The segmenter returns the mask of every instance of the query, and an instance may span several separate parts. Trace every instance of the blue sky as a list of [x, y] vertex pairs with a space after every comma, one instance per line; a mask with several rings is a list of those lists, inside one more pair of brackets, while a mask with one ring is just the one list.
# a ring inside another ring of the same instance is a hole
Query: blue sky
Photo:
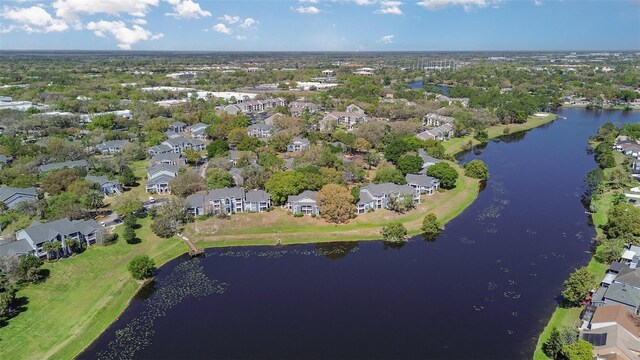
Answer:
[[634, 0], [419, 0], [407, 1], [383, 0], [85, 0], [3, 0], [0, 10], [0, 49], [147, 50], [250, 51], [388, 51], [523, 50], [640, 50], [640, 0]]

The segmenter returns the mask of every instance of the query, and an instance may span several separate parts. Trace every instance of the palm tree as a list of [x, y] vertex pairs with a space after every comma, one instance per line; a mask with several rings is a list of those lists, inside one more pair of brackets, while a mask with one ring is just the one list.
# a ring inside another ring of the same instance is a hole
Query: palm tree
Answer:
[[73, 238], [67, 238], [66, 240], [65, 238], [65, 243], [66, 249], [69, 254], [76, 251], [78, 248], [80, 243], [79, 242], [79, 241]]
[[43, 250], [46, 252], [47, 256], [47, 260], [50, 260], [50, 257], [51, 253], [55, 252], [57, 247], [56, 246], [55, 244], [58, 243], [55, 241], [51, 241], [49, 242], [45, 242], [43, 245]]

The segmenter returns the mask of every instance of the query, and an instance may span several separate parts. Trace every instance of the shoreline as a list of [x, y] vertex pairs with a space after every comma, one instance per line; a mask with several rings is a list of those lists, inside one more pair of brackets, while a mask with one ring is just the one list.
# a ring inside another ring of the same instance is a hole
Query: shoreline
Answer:
[[[107, 294], [97, 296], [96, 300], [105, 302], [105, 304], [97, 303], [98, 309], [91, 308], [83, 319], [69, 325], [69, 329], [61, 329], [60, 336], [65, 339], [62, 343], [53, 343], [51, 347], [40, 350], [31, 348], [21, 351], [14, 346], [12, 353], [7, 353], [7, 347], [3, 346], [2, 356], [29, 358], [75, 358], [94, 343], [111, 325], [120, 318], [128, 306], [143, 286], [138, 283], [133, 284], [126, 267], [129, 258], [137, 254], [132, 249], [129, 255], [119, 258], [121, 264], [109, 264], [108, 269], [115, 272], [114, 281], [108, 284]], [[314, 232], [285, 232], [286, 240], [269, 239], [266, 233], [238, 235], [233, 240], [201, 241], [196, 240], [197, 246], [205, 248], [248, 246], [258, 246], [289, 245], [345, 241], [382, 241], [379, 232], [386, 221], [367, 226], [367, 232], [352, 234], [341, 229], [323, 237], [314, 237]], [[137, 230], [145, 246], [137, 245], [138, 253], [143, 251], [151, 256], [158, 268], [167, 263], [187, 253], [184, 244], [175, 237], [161, 240], [151, 233], [148, 225]], [[461, 197], [455, 206], [449, 209], [444, 209], [438, 218], [443, 226], [457, 217], [473, 203], [479, 194], [480, 181], [460, 176], [458, 182], [464, 184], [437, 196]], [[488, 128], [489, 137], [486, 141], [502, 136], [527, 131], [554, 121], [557, 117], [554, 113], [544, 118], [531, 117], [525, 124], [502, 125]], [[417, 208], [390, 221], [405, 221], [413, 222], [408, 228], [410, 236], [420, 234], [419, 226], [423, 216], [431, 210]], [[470, 136], [443, 143], [447, 154], [456, 155], [466, 150], [459, 145], [468, 143]], [[131, 247], [120, 240], [117, 244], [99, 249], [91, 249], [81, 256], [78, 260], [91, 261], [87, 256], [115, 247]], [[20, 314], [14, 319], [10, 319], [8, 326], [0, 330], [0, 334], [9, 327], [14, 333], [17, 326], [28, 327], [22, 319], [26, 314]], [[38, 284], [38, 289], [28, 288], [20, 291], [40, 294], [43, 285]], [[34, 334], [18, 333], [26, 340]], [[503, 134], [504, 128], [510, 128], [510, 134]], [[10, 325], [13, 321], [22, 321], [22, 324]], [[93, 288], [90, 284], [84, 283], [89, 290]], [[140, 223], [148, 222], [148, 219], [143, 219]], [[258, 235], [259, 240], [250, 238]], [[143, 230], [151, 234], [143, 235]], [[34, 308], [26, 312], [35, 312]], [[473, 140], [475, 145], [481, 143]], [[462, 168], [456, 164], [458, 171]]]

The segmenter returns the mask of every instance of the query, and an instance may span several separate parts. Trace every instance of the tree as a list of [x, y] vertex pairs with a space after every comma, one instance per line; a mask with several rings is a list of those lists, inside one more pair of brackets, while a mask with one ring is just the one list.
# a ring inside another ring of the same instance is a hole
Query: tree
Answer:
[[607, 264], [619, 259], [623, 251], [625, 243], [625, 240], [621, 239], [612, 239], [603, 241], [596, 249], [596, 252], [594, 256], [598, 261], [602, 263]]
[[105, 114], [103, 115], [97, 115], [92, 118], [90, 123], [87, 125], [87, 129], [91, 131], [98, 129], [108, 130], [112, 129], [115, 123], [116, 118], [116, 114]]
[[45, 175], [41, 182], [41, 186], [44, 191], [50, 195], [57, 195], [67, 190], [67, 187], [78, 179], [79, 175], [77, 170], [73, 168], [62, 168], [64, 169], [55, 170], [50, 172]]
[[91, 190], [83, 197], [83, 201], [86, 206], [90, 209], [95, 209], [102, 208], [104, 205], [104, 195], [101, 191], [97, 190]]
[[609, 185], [613, 189], [621, 189], [626, 187], [628, 182], [630, 181], [631, 177], [628, 172], [619, 168], [615, 168], [611, 173], [608, 180]]
[[237, 150], [242, 151], [252, 151], [254, 152], [261, 147], [265, 146], [265, 143], [260, 140], [259, 138], [253, 137], [245, 137], [236, 147]]
[[593, 355], [593, 345], [585, 340], [580, 339], [573, 343], [563, 347], [563, 352], [565, 357], [570, 360], [592, 360], [594, 356]]
[[154, 218], [151, 227], [152, 231], [157, 235], [164, 238], [168, 238], [174, 235], [179, 229], [183, 225], [193, 220], [193, 216], [191, 212], [187, 211], [187, 205], [185, 200], [181, 199], [172, 199], [166, 203], [158, 212]]
[[279, 132], [270, 136], [268, 142], [269, 147], [278, 152], [285, 152], [287, 149], [287, 145], [291, 143], [292, 139], [292, 135], [286, 132]]
[[122, 195], [116, 200], [114, 208], [118, 214], [125, 217], [133, 214], [139, 212], [142, 208], [142, 203], [135, 196], [131, 195]]
[[135, 229], [131, 226], [125, 226], [123, 233], [123, 237], [128, 244], [132, 244], [136, 242], [136, 234]]
[[68, 192], [47, 198], [47, 205], [44, 213], [46, 218], [50, 220], [54, 220], [67, 217], [73, 220], [88, 217], [88, 212], [82, 202], [80, 197]]
[[594, 283], [595, 278], [589, 271], [587, 267], [580, 267], [582, 268], [575, 269], [567, 280], [563, 283], [566, 289], [562, 292], [562, 296], [567, 305], [576, 306], [580, 304], [589, 292]]
[[391, 196], [386, 204], [388, 209], [399, 213], [403, 213], [416, 207], [414, 202], [413, 195], [407, 194], [401, 194], [397, 196]]
[[424, 217], [421, 228], [423, 235], [426, 240], [432, 240], [438, 237], [441, 231], [441, 226], [435, 214], [433, 213], [429, 213]]
[[393, 222], [388, 225], [383, 227], [381, 233], [385, 241], [392, 242], [401, 242], [406, 240], [407, 230], [403, 224], [399, 222]]
[[553, 359], [557, 359], [561, 358], [564, 344], [562, 342], [560, 336], [560, 332], [554, 327], [551, 331], [549, 338], [544, 342], [542, 346], [542, 350], [549, 358]]
[[420, 156], [412, 155], [403, 155], [398, 161], [397, 168], [403, 175], [410, 174], [415, 174], [419, 173], [422, 168], [424, 162]]
[[50, 242], [45, 242], [43, 245], [43, 249], [47, 254], [47, 258], [50, 259], [50, 255], [53, 254], [57, 259], [59, 255], [61, 250], [62, 250], [62, 246], [60, 242], [56, 241], [48, 241]]
[[80, 242], [74, 238], [68, 238], [64, 240], [65, 246], [68, 252], [72, 253], [77, 252], [80, 248]]
[[235, 182], [232, 175], [227, 171], [219, 169], [209, 169], [206, 174], [207, 176], [207, 189], [218, 189], [233, 186]]
[[183, 156], [188, 164], [195, 165], [199, 163], [202, 159], [202, 153], [198, 151], [190, 148], [183, 150]]
[[620, 204], [612, 206], [608, 213], [608, 222], [605, 228], [609, 237], [614, 238], [623, 238], [636, 237], [640, 236], [640, 208], [634, 206], [630, 204]]
[[586, 191], [587, 196], [590, 198], [591, 194], [599, 192], [601, 186], [604, 179], [604, 174], [603, 170], [599, 168], [595, 168], [588, 172], [584, 180]]
[[481, 180], [481, 181], [485, 181], [489, 178], [488, 168], [486, 164], [482, 161], [477, 159], [471, 161], [464, 165], [465, 171], [465, 176]]
[[370, 143], [367, 140], [363, 138], [357, 138], [354, 143], [354, 148], [358, 151], [364, 153], [368, 151], [371, 147]]
[[316, 200], [318, 204], [321, 216], [329, 222], [336, 223], [343, 223], [353, 218], [355, 214], [355, 207], [353, 203], [353, 197], [347, 188], [336, 184], [327, 184], [319, 190], [316, 196]]
[[119, 178], [120, 182], [125, 186], [135, 186], [137, 181], [137, 178], [134, 173], [132, 169], [128, 166], [124, 166], [121, 170]]
[[265, 184], [265, 189], [272, 197], [274, 204], [279, 205], [283, 204], [287, 199], [288, 196], [297, 195], [305, 189], [306, 182], [303, 174], [295, 171], [285, 171], [279, 173], [273, 174]]
[[268, 173], [258, 166], [248, 166], [243, 169], [241, 174], [243, 179], [243, 186], [247, 189], [263, 189], [269, 177]]
[[432, 165], [427, 168], [427, 175], [434, 177], [440, 180], [440, 184], [442, 188], [447, 189], [452, 189], [455, 187], [458, 176], [458, 172], [447, 163], [441, 162], [436, 164]]
[[392, 162], [397, 163], [401, 156], [408, 152], [408, 151], [412, 150], [408, 143], [403, 137], [394, 141], [387, 145], [384, 149], [384, 155], [387, 160]]
[[41, 277], [41, 273], [40, 269], [42, 262], [39, 258], [30, 254], [20, 257], [19, 270], [20, 277], [25, 281], [34, 282], [38, 281]]
[[197, 192], [207, 189], [207, 185], [205, 181], [199, 174], [194, 171], [187, 171], [187, 172], [180, 174], [176, 177], [170, 181], [171, 190], [173, 194], [178, 196], [184, 198]]
[[207, 153], [207, 158], [210, 159], [216, 157], [224, 157], [228, 156], [229, 152], [229, 143], [225, 140], [214, 140], [206, 147]]
[[131, 260], [128, 265], [128, 269], [134, 279], [138, 280], [142, 280], [152, 278], [155, 270], [155, 266], [154, 261], [150, 259], [148, 255], [138, 255]]
[[402, 173], [398, 170], [392, 167], [382, 168], [378, 169], [374, 178], [373, 183], [377, 184], [390, 182], [397, 184], [406, 184], [406, 180]]

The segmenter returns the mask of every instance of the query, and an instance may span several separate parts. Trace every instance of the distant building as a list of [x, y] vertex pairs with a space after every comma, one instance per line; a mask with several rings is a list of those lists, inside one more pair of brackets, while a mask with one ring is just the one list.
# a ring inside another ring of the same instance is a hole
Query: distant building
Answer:
[[88, 181], [99, 185], [100, 189], [105, 196], [114, 195], [112, 194], [119, 195], [122, 193], [122, 185], [116, 180], [111, 180], [104, 176], [93, 176], [89, 175], [84, 178]]
[[309, 140], [302, 138], [297, 137], [293, 138], [291, 143], [287, 145], [287, 152], [294, 152], [301, 151], [309, 147], [311, 145], [310, 144]]
[[71, 161], [56, 163], [47, 164], [39, 166], [39, 172], [45, 172], [66, 168], [78, 168], [85, 169], [89, 166], [86, 160], [78, 160], [76, 161]]
[[106, 141], [96, 146], [97, 151], [104, 155], [119, 153], [123, 151], [126, 146], [131, 143], [127, 140], [109, 140], [111, 141]]
[[216, 213], [224, 213], [229, 214], [233, 213], [254, 212], [265, 212], [271, 205], [271, 199], [269, 194], [261, 190], [254, 190], [246, 191], [242, 188], [238, 187], [231, 188], [225, 187], [226, 188], [211, 190], [205, 194], [194, 194], [186, 198], [187, 204], [187, 208], [194, 216], [215, 214]]
[[295, 214], [301, 213], [307, 215], [320, 215], [318, 204], [316, 200], [317, 191], [305, 191], [300, 194], [295, 196], [289, 196], [285, 205], [285, 208], [289, 210]]
[[0, 202], [8, 209], [12, 209], [18, 204], [24, 201], [37, 201], [38, 197], [36, 188], [32, 187], [26, 188], [4, 187], [0, 187]]
[[147, 181], [145, 188], [147, 193], [154, 193], [167, 194], [171, 193], [170, 182], [172, 180], [178, 175], [179, 167], [175, 165], [161, 163], [150, 167], [147, 171]]

